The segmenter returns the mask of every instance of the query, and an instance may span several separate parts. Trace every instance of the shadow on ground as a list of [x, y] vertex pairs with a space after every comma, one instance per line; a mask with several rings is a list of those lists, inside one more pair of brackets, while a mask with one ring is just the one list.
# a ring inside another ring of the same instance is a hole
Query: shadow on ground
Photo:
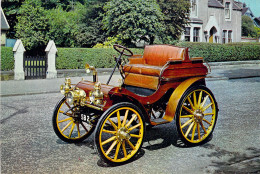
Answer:
[[[254, 148], [247, 148], [245, 152], [241, 153], [237, 152], [233, 152], [222, 149], [212, 144], [205, 144], [201, 147], [203, 147], [207, 149], [211, 149], [215, 151], [205, 156], [212, 157], [216, 157], [220, 160], [211, 161], [212, 165], [209, 165], [215, 168], [215, 172], [213, 172], [217, 174], [224, 173], [234, 173], [238, 174], [247, 173], [260, 173], [260, 149]], [[211, 170], [206, 170], [207, 173], [211, 172], [209, 171]]]

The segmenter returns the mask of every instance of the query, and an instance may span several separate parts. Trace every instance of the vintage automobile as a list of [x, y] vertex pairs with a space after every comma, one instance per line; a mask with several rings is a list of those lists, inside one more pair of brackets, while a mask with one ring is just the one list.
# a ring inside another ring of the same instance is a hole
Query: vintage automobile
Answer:
[[[65, 142], [72, 143], [80, 142], [87, 138], [95, 129], [94, 139], [95, 147], [101, 159], [107, 163], [111, 164], [115, 164], [127, 162], [135, 156], [141, 148], [145, 134], [146, 126], [154, 126], [171, 122], [175, 119], [176, 126], [181, 140], [188, 145], [198, 145], [206, 142], [211, 136], [215, 126], [218, 114], [218, 108], [217, 103], [211, 91], [206, 87], [205, 78], [208, 72], [207, 67], [203, 65], [203, 58], [199, 57], [193, 58], [189, 57], [189, 48], [178, 47], [170, 45], [149, 45], [145, 47], [143, 55], [135, 55], [126, 47], [119, 45], [113, 45], [114, 49], [119, 52], [119, 56], [115, 58], [116, 64], [111, 75], [106, 84], [102, 84], [98, 81], [97, 72], [94, 67], [87, 64], [85, 66], [87, 72], [93, 71], [93, 81], [87, 81], [83, 79], [75, 85], [71, 84], [70, 78], [65, 78], [65, 84], [60, 87], [61, 92], [65, 97], [59, 101], [55, 108], [52, 121], [54, 130], [58, 137]], [[110, 80], [116, 68], [118, 68], [122, 77], [122, 81], [119, 86], [109, 85]], [[123, 55], [128, 56], [128, 62], [124, 63]]]

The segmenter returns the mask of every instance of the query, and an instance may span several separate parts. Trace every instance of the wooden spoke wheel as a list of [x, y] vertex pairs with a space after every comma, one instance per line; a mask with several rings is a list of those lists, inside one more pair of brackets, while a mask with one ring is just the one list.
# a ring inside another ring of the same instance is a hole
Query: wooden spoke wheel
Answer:
[[134, 105], [130, 103], [120, 103], [113, 106], [106, 111], [102, 116], [98, 123], [95, 133], [95, 146], [97, 150], [99, 155], [106, 163], [113, 164], [125, 162], [129, 160], [135, 156], [140, 149], [142, 145], [145, 131], [145, 125], [143, 117], [139, 108]]
[[184, 143], [189, 145], [200, 144], [204, 142], [209, 138], [213, 131], [217, 120], [218, 109], [216, 101], [212, 93], [209, 89], [204, 86], [196, 86], [189, 89], [185, 92], [180, 101], [176, 113], [176, 122], [178, 131], [180, 136]]
[[94, 129], [94, 125], [90, 124], [90, 123], [87, 116], [82, 114], [76, 114], [77, 107], [72, 106], [74, 105], [70, 105], [66, 102], [66, 98], [64, 97], [56, 106], [53, 114], [53, 118], [52, 121], [54, 130], [57, 136], [62, 140], [69, 143], [73, 143], [80, 142], [87, 138], [93, 131]]

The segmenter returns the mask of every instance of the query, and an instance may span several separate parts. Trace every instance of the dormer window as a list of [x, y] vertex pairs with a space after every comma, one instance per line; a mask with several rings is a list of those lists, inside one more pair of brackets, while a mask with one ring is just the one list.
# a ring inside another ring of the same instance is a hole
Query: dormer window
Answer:
[[230, 2], [226, 2], [225, 5], [225, 19], [231, 19], [231, 9], [230, 11], [231, 6]]

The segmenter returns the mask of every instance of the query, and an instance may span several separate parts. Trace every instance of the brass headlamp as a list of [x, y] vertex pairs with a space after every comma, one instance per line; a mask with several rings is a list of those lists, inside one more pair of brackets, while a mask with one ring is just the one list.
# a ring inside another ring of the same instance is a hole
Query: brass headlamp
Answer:
[[65, 86], [63, 85], [60, 86], [60, 92], [64, 95], [68, 93], [70, 91], [71, 87], [71, 79], [69, 78], [65, 78]]
[[100, 82], [96, 82], [94, 86], [94, 90], [89, 93], [89, 98], [91, 102], [92, 103], [98, 105], [102, 104], [103, 102], [103, 97], [104, 95], [102, 91], [101, 90], [101, 84]]
[[84, 103], [86, 96], [86, 94], [84, 90], [77, 88], [75, 90], [71, 91], [67, 94], [67, 98], [66, 101], [70, 104], [75, 104], [73, 103], [81, 104], [82, 102]]

